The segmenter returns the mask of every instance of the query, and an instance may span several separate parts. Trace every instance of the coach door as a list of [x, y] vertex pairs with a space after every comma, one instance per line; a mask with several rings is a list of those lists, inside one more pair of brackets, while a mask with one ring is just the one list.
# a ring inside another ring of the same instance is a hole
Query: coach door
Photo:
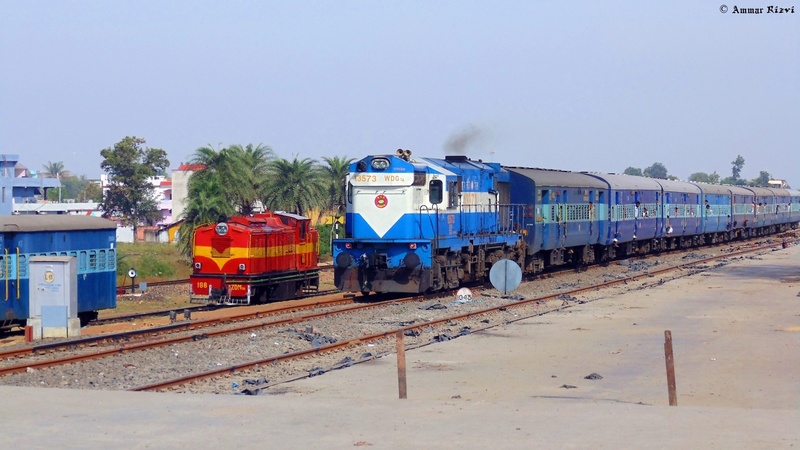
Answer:
[[592, 222], [594, 227], [596, 227], [595, 232], [592, 237], [594, 242], [599, 242], [604, 243], [602, 239], [607, 235], [607, 230], [606, 230], [608, 222], [607, 218], [608, 212], [607, 207], [607, 203], [605, 199], [605, 191], [597, 191], [597, 199], [592, 206], [590, 213], [590, 219]]
[[557, 223], [558, 243], [558, 248], [562, 248], [566, 246], [566, 240], [568, 233], [567, 227], [568, 225], [567, 215], [568, 195], [567, 189], [560, 192], [556, 192], [557, 196], [556, 219]]
[[510, 201], [509, 183], [505, 182], [498, 182], [496, 178], [493, 179], [495, 193], [497, 191], [497, 199], [496, 212], [498, 215], [498, 226], [501, 231], [508, 231], [516, 229], [521, 229], [521, 222], [523, 218], [514, 216], [514, 212], [511, 208]]
[[541, 190], [541, 206], [542, 228], [542, 235], [540, 244], [540, 248], [552, 248], [555, 246], [551, 244], [551, 230], [554, 225], [555, 217], [555, 211], [551, 208], [552, 206], [550, 202], [550, 190]]

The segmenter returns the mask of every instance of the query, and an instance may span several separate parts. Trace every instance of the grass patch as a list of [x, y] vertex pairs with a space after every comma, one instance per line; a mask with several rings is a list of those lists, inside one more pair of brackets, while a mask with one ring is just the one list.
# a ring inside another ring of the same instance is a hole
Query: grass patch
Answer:
[[132, 267], [137, 273], [137, 281], [148, 281], [153, 282], [188, 278], [191, 273], [191, 263], [184, 258], [175, 245], [159, 243], [138, 243], [134, 244], [124, 243], [119, 243], [117, 253], [117, 284], [130, 284], [128, 272]]

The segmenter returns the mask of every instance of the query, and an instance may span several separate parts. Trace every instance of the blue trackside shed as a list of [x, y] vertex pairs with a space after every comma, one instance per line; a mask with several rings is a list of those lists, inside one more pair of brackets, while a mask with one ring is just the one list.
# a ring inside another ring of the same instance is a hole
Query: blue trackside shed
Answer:
[[69, 215], [5, 215], [0, 217], [0, 326], [7, 327], [24, 324], [28, 317], [30, 288], [29, 261], [32, 256], [69, 256], [76, 258], [77, 274], [78, 315], [83, 322], [96, 318], [98, 310], [116, 308], [116, 224], [112, 221], [96, 217]]

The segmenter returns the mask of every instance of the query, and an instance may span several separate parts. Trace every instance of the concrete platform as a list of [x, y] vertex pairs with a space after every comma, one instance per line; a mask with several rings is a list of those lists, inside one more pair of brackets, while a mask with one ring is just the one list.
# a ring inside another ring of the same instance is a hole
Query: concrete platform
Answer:
[[[3, 446], [10, 448], [206, 448], [222, 446], [252, 448], [624, 448], [800, 448], [800, 247], [792, 247], [705, 273], [583, 305], [566, 312], [525, 321], [407, 353], [409, 399], [398, 400], [396, 361], [391, 357], [279, 387], [260, 396], [187, 395], [0, 387], [3, 404], [2, 412]], [[672, 331], [679, 406], [668, 406], [663, 346], [666, 329]], [[601, 374], [602, 380], [585, 379], [591, 373]]]

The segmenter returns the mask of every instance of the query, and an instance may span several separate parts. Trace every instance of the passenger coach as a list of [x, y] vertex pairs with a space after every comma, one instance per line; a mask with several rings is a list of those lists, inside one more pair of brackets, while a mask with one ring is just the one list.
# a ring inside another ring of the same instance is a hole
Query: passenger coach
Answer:
[[29, 259], [34, 256], [66, 256], [75, 258], [77, 270], [78, 315], [83, 323], [97, 318], [97, 310], [116, 308], [116, 222], [96, 217], [72, 215], [11, 215], [0, 218], [0, 278], [0, 324], [4, 327], [24, 324], [29, 315], [29, 299], [31, 287], [29, 276]]

